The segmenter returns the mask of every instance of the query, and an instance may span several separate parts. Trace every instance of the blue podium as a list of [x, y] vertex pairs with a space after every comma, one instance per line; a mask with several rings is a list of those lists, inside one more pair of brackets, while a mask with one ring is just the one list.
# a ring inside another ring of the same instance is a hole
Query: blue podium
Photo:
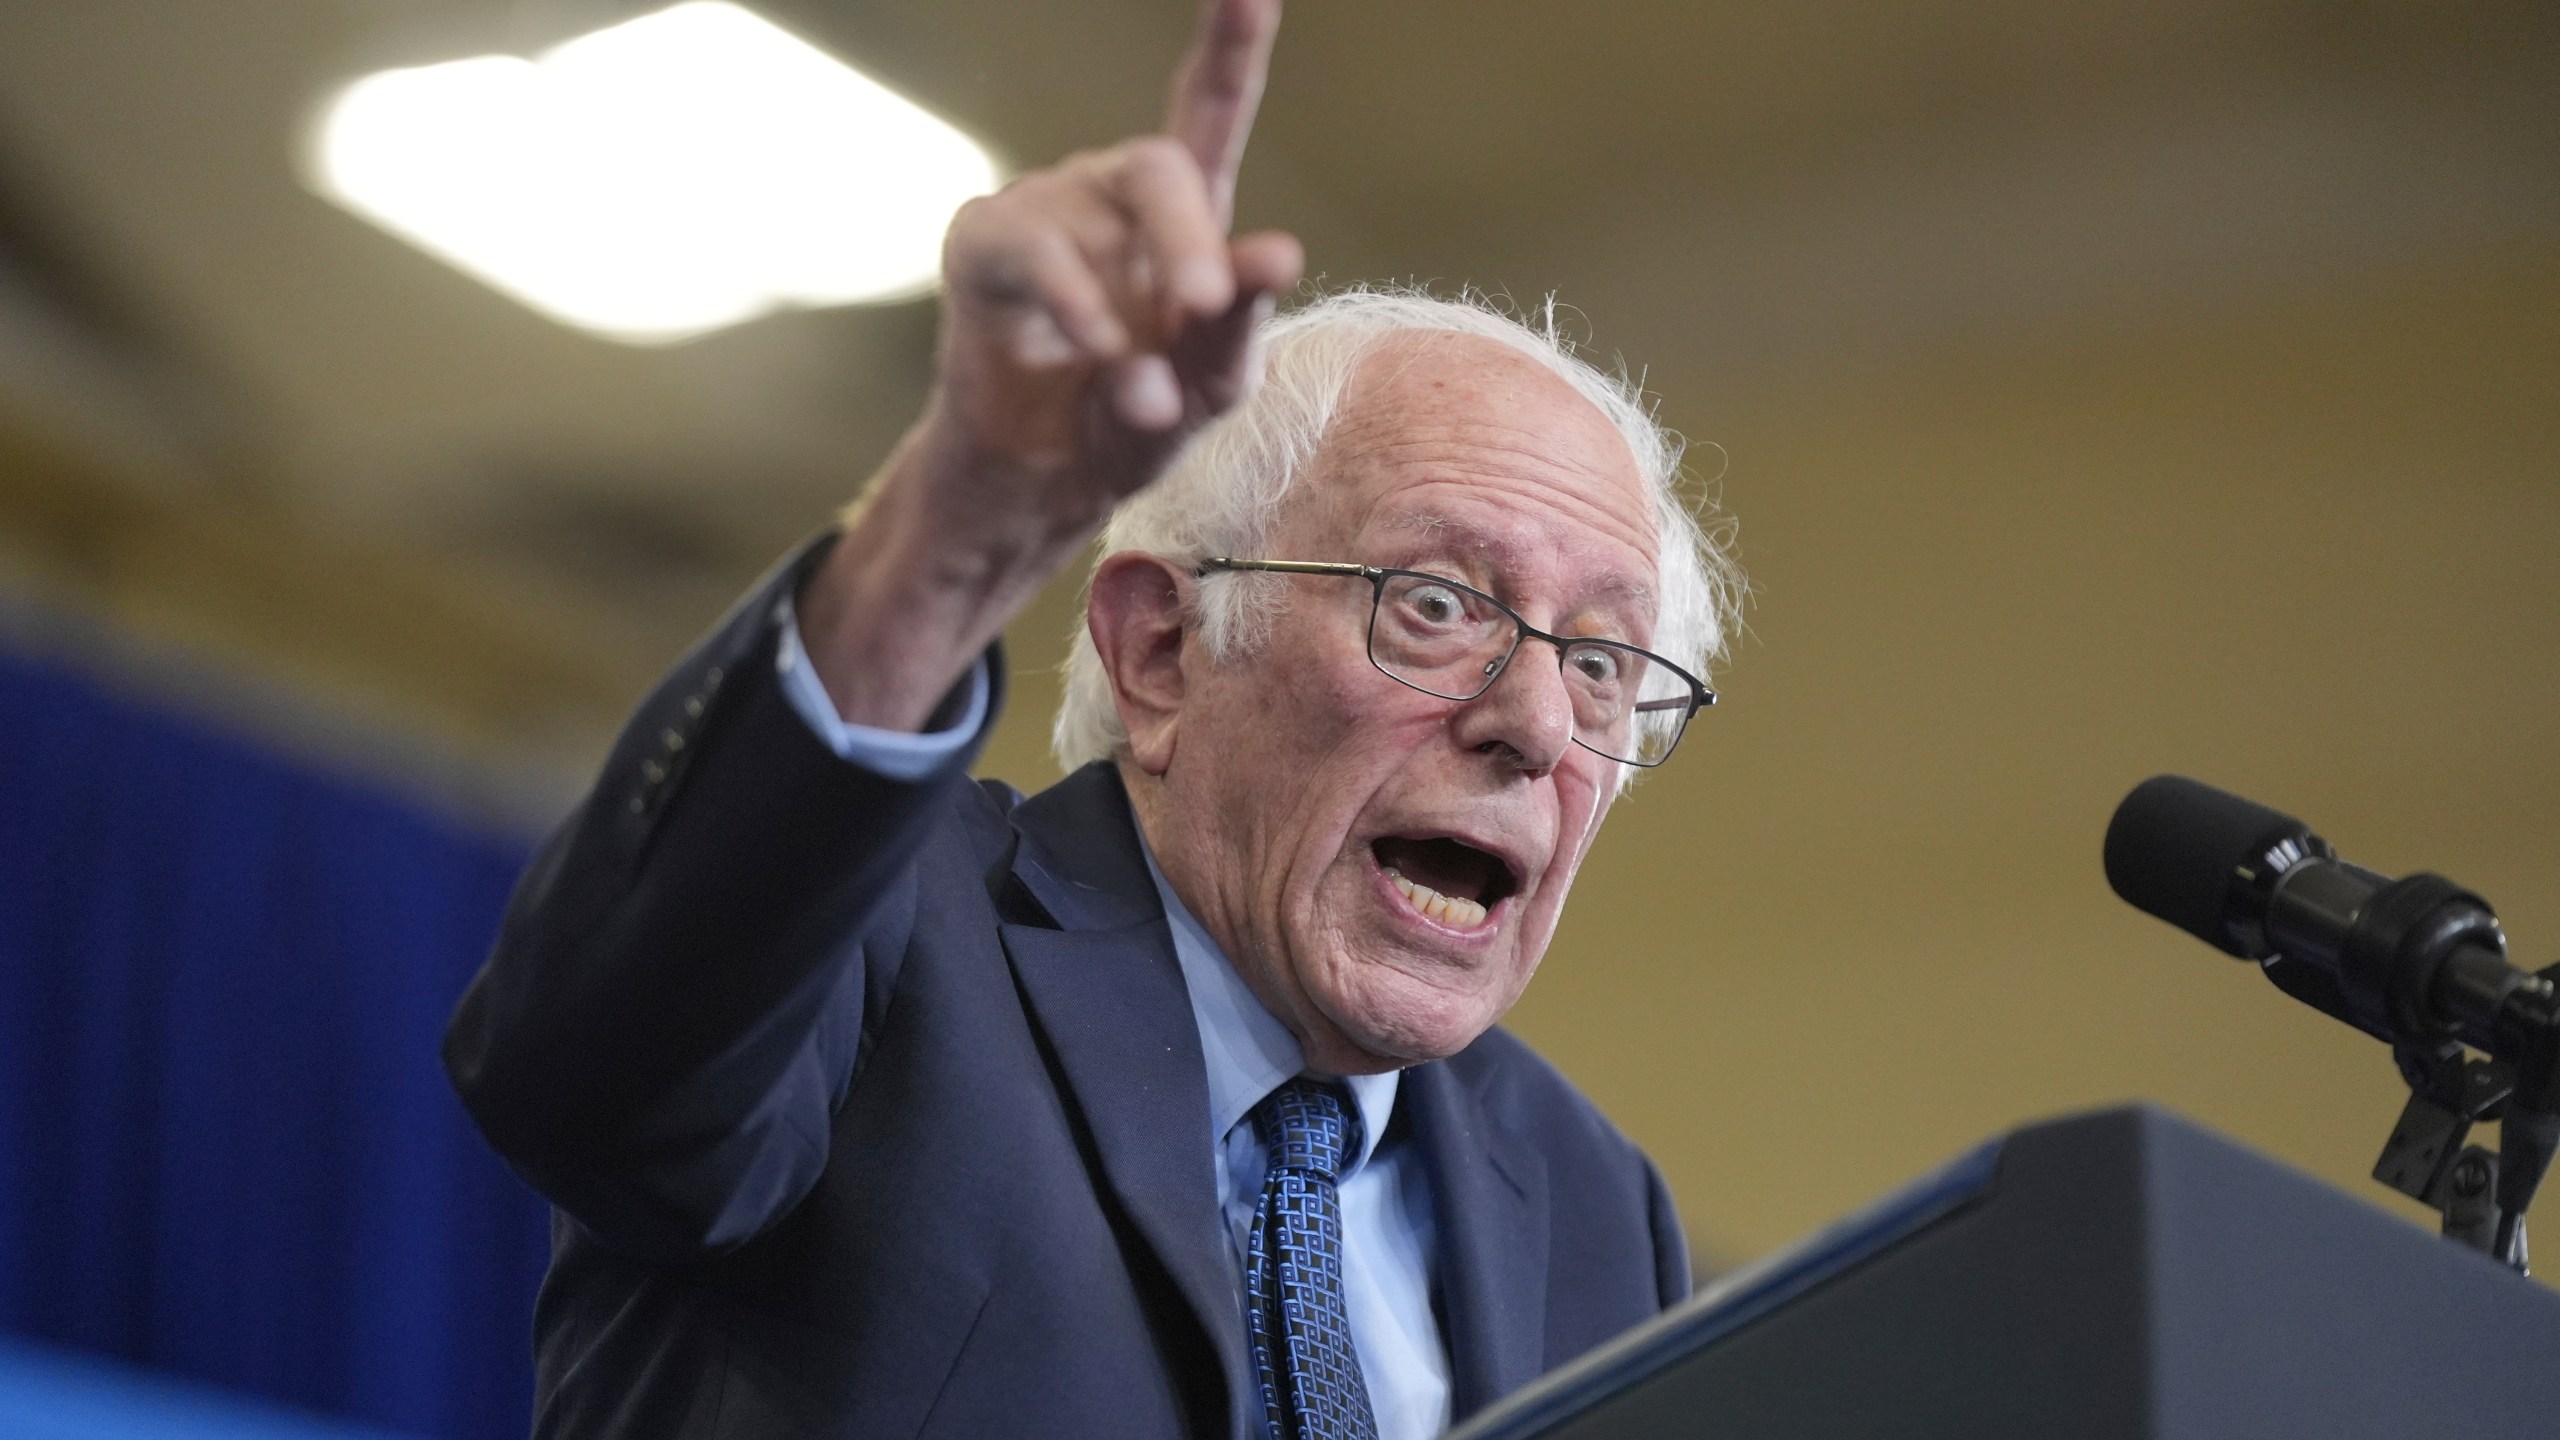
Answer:
[[1783, 1440], [2253, 1440], [2259, 1436], [2342, 1440], [2552, 1440], [2560, 1435], [2560, 1294], [2174, 1116], [2135, 1106], [2024, 1128], [1563, 1368], [1464, 1425], [1449, 1440], [1623, 1440], [1699, 1436]]

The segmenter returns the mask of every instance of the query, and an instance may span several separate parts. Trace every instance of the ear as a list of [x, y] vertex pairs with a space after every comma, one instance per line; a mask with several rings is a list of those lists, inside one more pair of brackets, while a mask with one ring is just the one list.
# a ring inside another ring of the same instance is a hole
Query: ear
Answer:
[[1160, 777], [1169, 769], [1174, 753], [1179, 714], [1186, 692], [1182, 666], [1187, 590], [1192, 581], [1187, 572], [1162, 558], [1134, 551], [1107, 556], [1094, 573], [1088, 605], [1088, 629], [1112, 688], [1116, 710], [1129, 737], [1132, 759], [1146, 773]]

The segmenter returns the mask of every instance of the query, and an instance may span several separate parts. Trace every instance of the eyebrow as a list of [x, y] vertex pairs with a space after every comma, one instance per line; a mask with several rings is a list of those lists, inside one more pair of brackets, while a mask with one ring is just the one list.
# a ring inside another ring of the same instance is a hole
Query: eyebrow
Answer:
[[[1527, 552], [1525, 548], [1504, 537], [1491, 534], [1460, 521], [1429, 513], [1415, 513], [1396, 518], [1389, 524], [1392, 530], [1454, 538], [1459, 547], [1488, 553], [1498, 567], [1513, 568]], [[1651, 610], [1658, 610], [1656, 590], [1650, 581], [1610, 572], [1599, 578], [1592, 588], [1616, 600]]]

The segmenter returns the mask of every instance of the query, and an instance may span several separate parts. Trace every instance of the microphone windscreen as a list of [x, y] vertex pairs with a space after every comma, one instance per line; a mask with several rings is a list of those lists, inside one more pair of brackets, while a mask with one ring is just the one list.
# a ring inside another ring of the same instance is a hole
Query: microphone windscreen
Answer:
[[2244, 960], [2261, 958], [2242, 948], [2225, 921], [2237, 871], [2289, 836], [2308, 839], [2308, 828], [2290, 816], [2185, 777], [2162, 775], [2143, 782], [2127, 795], [2110, 822], [2104, 842], [2104, 866], [2110, 887], [2126, 902]]

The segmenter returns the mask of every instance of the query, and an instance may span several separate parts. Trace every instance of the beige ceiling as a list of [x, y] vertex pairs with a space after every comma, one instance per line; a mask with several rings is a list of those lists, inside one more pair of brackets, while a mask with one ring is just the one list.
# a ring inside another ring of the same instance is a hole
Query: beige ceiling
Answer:
[[[1243, 196], [1246, 221], [1297, 227], [1332, 278], [1416, 277], [1563, 297], [1588, 313], [1601, 344], [1700, 384], [1668, 398], [1676, 417], [1712, 435], [1715, 400], [1766, 376], [1926, 348], [1951, 331], [2045, 325], [2207, 287], [2241, 291], [2270, 273], [2305, 274], [2435, 239], [2553, 223], [2550, 7], [2306, 3], [1601, 5], [1478, 1], [1294, 6]], [[566, 331], [305, 193], [292, 167], [299, 126], [330, 87], [377, 65], [538, 44], [639, 8], [600, 0], [254, 0], [218, 5], [17, 0], [0, 7], [0, 174], [70, 280], [69, 330], [109, 344], [90, 407], [143, 418], [163, 483], [251, 495], [322, 531], [382, 539], [521, 591], [521, 604], [606, 649], [647, 655], [852, 488], [915, 406], [931, 325], [929, 304], [780, 317], [674, 349], [636, 349]], [[1189, 15], [1183, 0], [1060, 5], [776, 2], [771, 11], [985, 137], [1016, 168], [1147, 126]]]
[[[2538, 964], [2560, 948], [2560, 15], [2549, 1], [2161, 0], [2157, 3], [1315, 3], [1293, 5], [1240, 201], [1245, 222], [1295, 227], [1330, 278], [1423, 278], [1578, 306], [1599, 351], [1642, 370], [1733, 513], [1762, 598], [1707, 736], [1615, 818], [1520, 1024], [1662, 1157], [1710, 1249], [1760, 1251], [1987, 1131], [2066, 1104], [2158, 1095], [2353, 1185], [2396, 1104], [2381, 1054], [2104, 896], [2094, 859], [2108, 805], [2142, 774], [2182, 767], [2299, 809], [2387, 869], [2437, 865], [2496, 897]], [[328, 87], [379, 65], [545, 43], [637, 7], [423, 0], [0, 0], [0, 582], [270, 675], [381, 725], [434, 733], [556, 803], [649, 676], [777, 551], [847, 497], [918, 404], [932, 338], [931, 304], [779, 316], [672, 349], [629, 348], [561, 329], [305, 193], [291, 164], [298, 125]], [[1146, 126], [1189, 19], [1181, 0], [1069, 4], [771, 1], [765, 10], [984, 137], [1017, 169]], [[1062, 586], [1016, 628], [1020, 697], [988, 766], [1037, 784], [1043, 677], [1071, 612]]]

